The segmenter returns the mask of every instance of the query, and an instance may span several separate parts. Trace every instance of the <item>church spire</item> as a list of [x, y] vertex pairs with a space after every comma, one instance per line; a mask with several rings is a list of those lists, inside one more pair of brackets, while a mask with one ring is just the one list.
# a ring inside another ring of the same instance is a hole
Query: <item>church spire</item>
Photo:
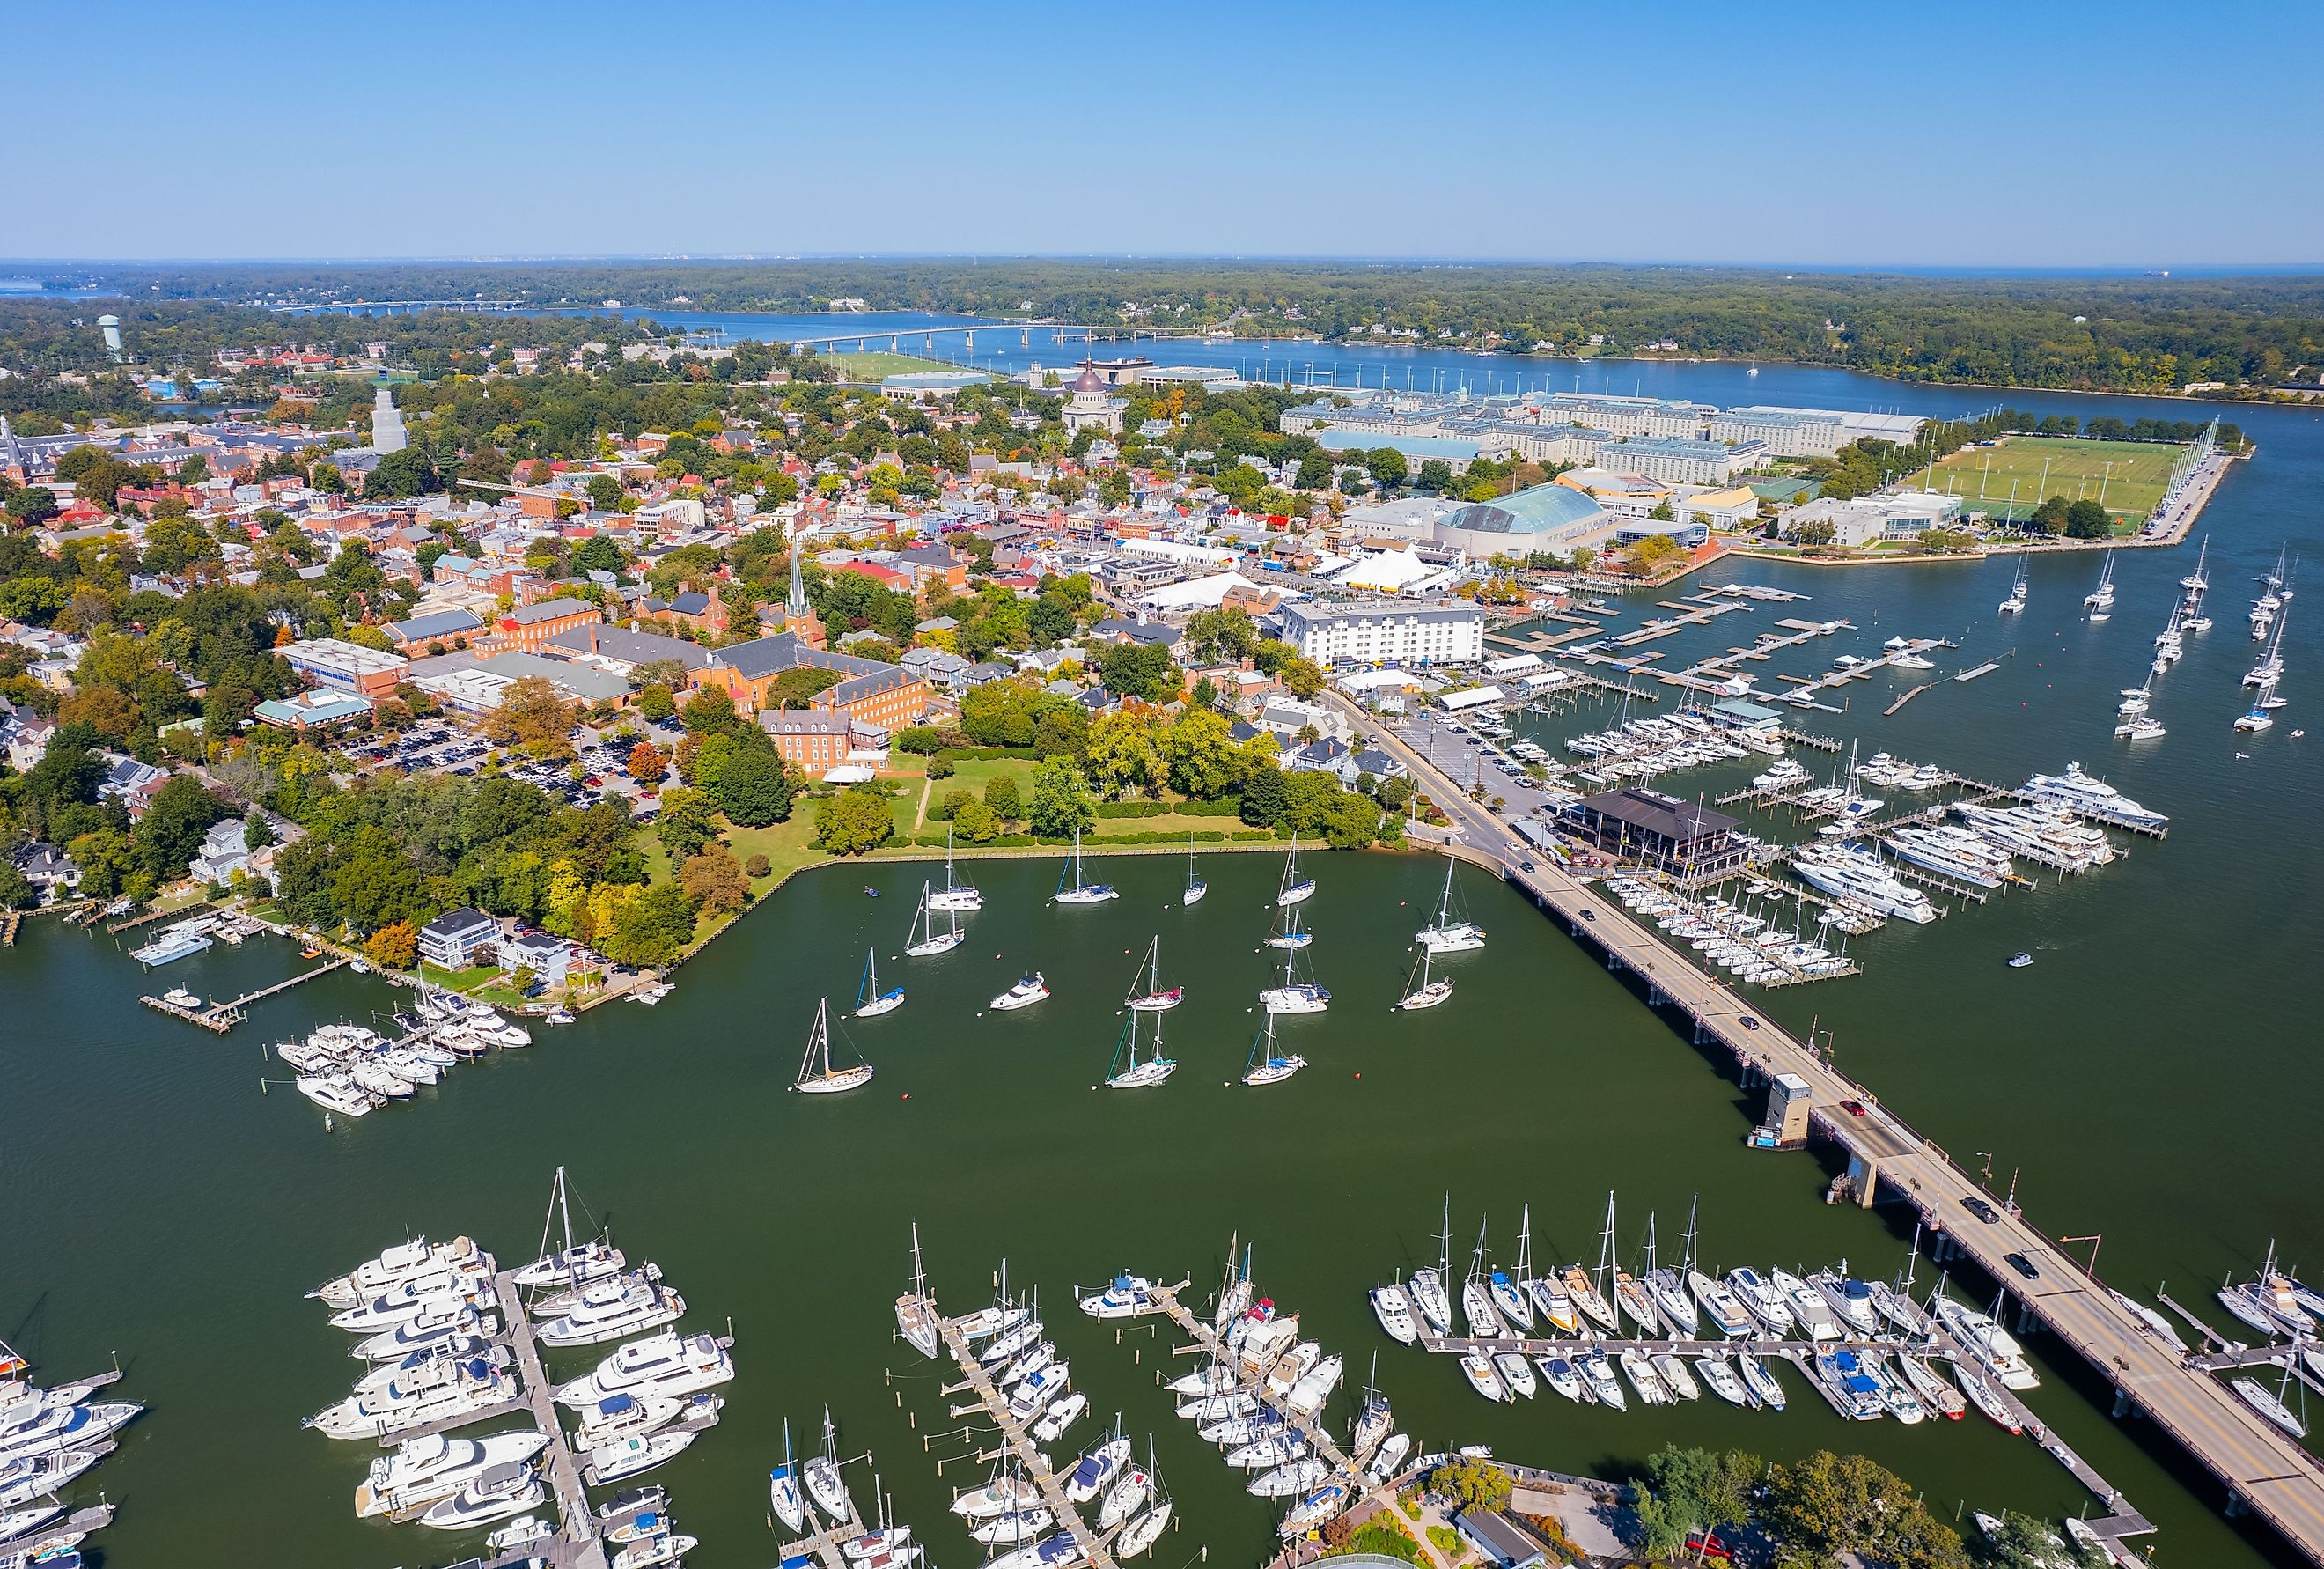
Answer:
[[803, 541], [795, 535], [791, 540], [790, 558], [790, 578], [787, 609], [788, 616], [793, 618], [807, 616], [810, 613], [804, 587], [801, 562]]

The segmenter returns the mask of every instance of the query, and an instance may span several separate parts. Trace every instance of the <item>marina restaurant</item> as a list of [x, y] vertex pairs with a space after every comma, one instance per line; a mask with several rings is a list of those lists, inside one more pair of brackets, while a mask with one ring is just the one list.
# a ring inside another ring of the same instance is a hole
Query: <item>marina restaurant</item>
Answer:
[[1753, 842], [1738, 832], [1738, 821], [1716, 811], [1649, 789], [1633, 787], [1586, 797], [1567, 809], [1568, 830], [1604, 850], [1674, 875], [1683, 884], [1698, 885], [1733, 875], [1747, 866]]

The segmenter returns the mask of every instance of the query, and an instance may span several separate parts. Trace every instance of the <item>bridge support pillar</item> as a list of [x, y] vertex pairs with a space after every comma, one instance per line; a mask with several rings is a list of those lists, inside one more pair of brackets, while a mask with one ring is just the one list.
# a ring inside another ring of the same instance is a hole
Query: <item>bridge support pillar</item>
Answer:
[[1846, 1179], [1849, 1195], [1858, 1206], [1868, 1208], [1873, 1204], [1878, 1180], [1877, 1165], [1860, 1155], [1850, 1152]]
[[2122, 1418], [2135, 1414], [2135, 1407], [2126, 1390], [2117, 1389], [2111, 1415], [2116, 1418]]
[[2225, 1518], [2231, 1520], [2238, 1518], [2248, 1512], [2248, 1505], [2240, 1494], [2230, 1491], [2225, 1512]]

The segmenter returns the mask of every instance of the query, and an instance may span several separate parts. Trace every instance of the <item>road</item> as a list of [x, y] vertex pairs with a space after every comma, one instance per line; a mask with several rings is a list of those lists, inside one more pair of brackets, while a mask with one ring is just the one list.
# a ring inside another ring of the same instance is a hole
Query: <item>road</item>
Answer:
[[[1406, 743], [1334, 693], [1331, 699], [1358, 719], [1450, 815], [1469, 847], [1563, 921], [1640, 976], [1738, 1059], [1766, 1074], [1795, 1073], [1812, 1087], [1812, 1121], [1914, 1204], [1930, 1225], [2012, 1291], [2024, 1307], [2089, 1363], [2312, 1562], [2324, 1565], [2324, 1470], [2303, 1447], [2243, 1403], [2225, 1383], [2190, 1367], [2023, 1215], [1995, 1208], [1992, 1222], [1978, 1222], [1967, 1203], [1985, 1196], [1978, 1180], [1876, 1101], [1868, 1090], [1831, 1067], [1729, 986], [1703, 974], [1609, 900], [1526, 846], [1501, 818], [1469, 798]], [[2008, 1260], [2021, 1255], [2037, 1273], [2027, 1279]], [[1844, 1101], [1863, 1105], [1861, 1115], [1842, 1109]]]

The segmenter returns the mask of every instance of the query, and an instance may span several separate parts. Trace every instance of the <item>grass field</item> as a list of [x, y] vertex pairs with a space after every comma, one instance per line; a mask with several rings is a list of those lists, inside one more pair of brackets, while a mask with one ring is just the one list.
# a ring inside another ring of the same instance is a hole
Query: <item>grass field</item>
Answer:
[[875, 382], [890, 375], [913, 372], [958, 371], [962, 366], [908, 355], [875, 351], [872, 352], [830, 354], [824, 356], [848, 380], [854, 382]]
[[2180, 445], [2015, 435], [1992, 447], [1964, 448], [1936, 463], [1923, 475], [1926, 487], [1960, 496], [1970, 511], [1986, 511], [1997, 519], [2029, 516], [2045, 494], [2100, 500], [2119, 527], [2141, 523], [2159, 503], [2168, 485], [2172, 466], [2187, 449]]

